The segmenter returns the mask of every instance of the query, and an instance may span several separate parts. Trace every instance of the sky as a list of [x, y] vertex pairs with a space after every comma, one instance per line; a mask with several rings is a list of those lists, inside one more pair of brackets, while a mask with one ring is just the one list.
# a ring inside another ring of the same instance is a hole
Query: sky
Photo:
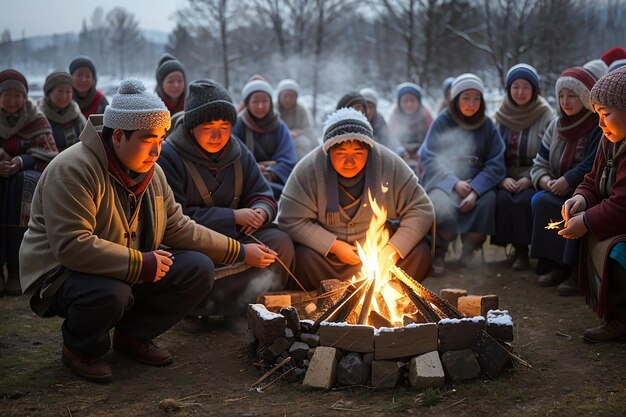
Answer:
[[157, 30], [168, 33], [175, 27], [173, 15], [175, 11], [186, 6], [188, 1], [182, 0], [86, 0], [0, 0], [0, 33], [8, 28], [13, 39], [21, 39], [23, 30], [26, 37], [58, 33], [79, 32], [84, 18], [88, 24], [94, 9], [99, 6], [103, 8], [105, 13], [117, 6], [121, 6], [134, 15], [142, 29]]

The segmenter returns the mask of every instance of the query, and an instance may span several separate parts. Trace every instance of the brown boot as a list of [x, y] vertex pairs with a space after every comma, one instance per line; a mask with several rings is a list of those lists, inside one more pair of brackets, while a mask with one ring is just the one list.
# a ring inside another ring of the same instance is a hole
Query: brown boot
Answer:
[[4, 287], [5, 294], [13, 296], [17, 296], [22, 295], [22, 291], [20, 282], [19, 271], [18, 269], [14, 269], [10, 268], [12, 269], [8, 269], [7, 281]]
[[619, 342], [626, 341], [626, 322], [611, 318], [609, 318], [599, 326], [584, 331], [583, 338], [585, 341], [593, 343], [610, 342]]
[[538, 278], [538, 285], [542, 287], [546, 287], [553, 286], [557, 285], [564, 281], [569, 275], [562, 267], [558, 266], [552, 269], [551, 271], [546, 274], [542, 275]]
[[69, 349], [64, 345], [62, 349], [62, 362], [72, 370], [76, 374], [88, 380], [96, 382], [108, 382], [112, 380], [112, 371], [110, 365], [105, 362], [98, 356], [89, 356], [80, 354]]
[[577, 281], [578, 276], [577, 272], [572, 272], [568, 278], [564, 281], [558, 285], [557, 290], [559, 296], [574, 296], [579, 294], [578, 282]]
[[160, 348], [151, 340], [140, 339], [122, 332], [117, 329], [114, 330], [113, 343], [113, 349], [119, 353], [124, 354], [130, 357], [134, 360], [138, 362], [153, 366], [164, 366], [173, 363], [173, 357], [169, 351]]

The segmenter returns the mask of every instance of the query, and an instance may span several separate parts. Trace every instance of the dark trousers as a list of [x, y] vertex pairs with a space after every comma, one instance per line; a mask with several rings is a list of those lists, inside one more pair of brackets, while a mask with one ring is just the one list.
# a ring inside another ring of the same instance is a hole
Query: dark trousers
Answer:
[[[312, 290], [318, 288], [322, 280], [332, 279], [347, 280], [358, 273], [362, 269], [362, 264], [352, 265], [347, 265], [341, 262], [333, 255], [324, 256], [307, 246], [295, 244], [296, 262], [296, 267], [295, 274], [307, 290]], [[431, 264], [430, 245], [423, 239], [410, 251], [404, 259], [398, 259], [397, 265], [417, 281], [420, 282], [425, 278]]]
[[109, 330], [115, 327], [124, 333], [143, 339], [152, 339], [164, 332], [192, 310], [195, 305], [209, 293], [213, 284], [214, 268], [213, 262], [205, 255], [198, 252], [180, 251], [175, 253], [174, 264], [164, 278], [155, 283], [144, 283], [131, 286], [125, 282], [112, 278], [77, 272], [72, 273], [57, 292], [49, 312], [64, 318], [62, 329], [64, 343], [70, 350], [89, 355], [102, 355], [110, 349]]
[[532, 196], [536, 193], [534, 188], [529, 188], [519, 193], [511, 193], [503, 188], [496, 191], [496, 210], [495, 214], [496, 226], [496, 234], [491, 236], [491, 243], [500, 246], [505, 246], [509, 243], [515, 245], [528, 245], [531, 241], [532, 222], [531, 203]]

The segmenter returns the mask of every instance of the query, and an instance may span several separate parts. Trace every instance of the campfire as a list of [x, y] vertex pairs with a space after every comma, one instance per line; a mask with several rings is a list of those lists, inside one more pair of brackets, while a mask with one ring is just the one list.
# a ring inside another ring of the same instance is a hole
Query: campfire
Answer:
[[248, 305], [249, 344], [258, 360], [255, 364], [263, 368], [271, 368], [252, 387], [263, 390], [261, 383], [274, 373], [291, 381], [303, 376], [305, 385], [332, 388], [337, 382], [342, 385], [369, 385], [376, 388], [393, 388], [405, 378], [414, 389], [441, 386], [447, 381], [456, 381], [478, 377], [482, 371], [495, 378], [502, 369], [512, 366], [512, 359], [529, 366], [512, 353], [513, 323], [507, 311], [498, 309], [498, 297], [494, 295], [478, 296], [461, 289], [443, 289], [439, 297], [400, 269], [391, 258], [383, 259], [384, 248], [390, 238], [385, 227], [387, 212], [367, 192], [373, 215], [363, 246], [357, 243], [357, 251], [362, 263], [362, 270], [346, 284], [332, 279], [334, 289], [322, 282], [322, 293], [315, 295], [293, 292], [260, 295], [258, 304]]

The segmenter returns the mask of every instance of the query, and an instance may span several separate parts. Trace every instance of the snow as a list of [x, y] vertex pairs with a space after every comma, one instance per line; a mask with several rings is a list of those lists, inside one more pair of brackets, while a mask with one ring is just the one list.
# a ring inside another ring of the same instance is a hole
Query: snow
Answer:
[[509, 314], [508, 310], [489, 310], [487, 317], [488, 324], [492, 324], [498, 326], [513, 326], [512, 318]]
[[264, 320], [269, 321], [279, 318], [284, 320], [284, 318], [281, 314], [274, 313], [266, 309], [264, 305], [260, 304], [252, 304], [251, 306], [254, 311]]
[[368, 328], [373, 326], [365, 325], [352, 324], [345, 322], [323, 322], [319, 325], [323, 326], [334, 327], [366, 327]]
[[438, 324], [440, 325], [457, 324], [463, 322], [472, 322], [477, 323], [484, 322], [485, 318], [482, 316], [477, 316], [473, 317], [469, 317], [458, 319], [446, 318], [439, 321]]

